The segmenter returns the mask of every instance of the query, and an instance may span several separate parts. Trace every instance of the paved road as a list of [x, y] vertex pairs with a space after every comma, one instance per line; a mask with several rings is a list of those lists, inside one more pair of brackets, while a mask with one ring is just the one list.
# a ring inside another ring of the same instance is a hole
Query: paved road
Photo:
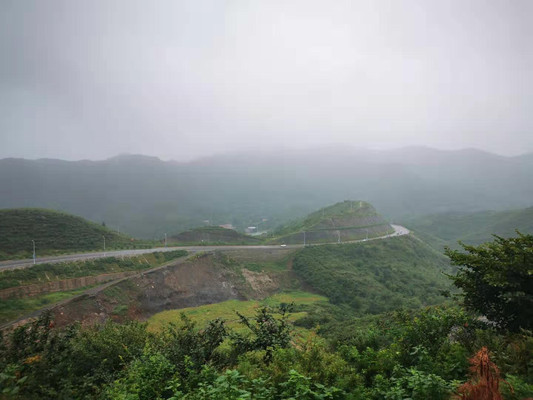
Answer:
[[[207, 246], [187, 246], [145, 249], [125, 250], [76, 254], [46, 257], [41, 257], [36, 259], [36, 264], [51, 263], [57, 263], [70, 261], [96, 259], [106, 257], [117, 257], [132, 256], [156, 252], [165, 252], [177, 250], [186, 250], [191, 253], [219, 250], [256, 249], [279, 249], [281, 245], [238, 245], [216, 246], [205, 245]], [[23, 268], [33, 265], [33, 259], [25, 259], [21, 260], [10, 260], [0, 262], [0, 270], [4, 269]], [[390, 225], [394, 228], [395, 232], [391, 234], [374, 238], [370, 238], [366, 240], [375, 240], [384, 239], [389, 237], [405, 235], [411, 233], [408, 229], [399, 225]], [[285, 248], [302, 248], [304, 244], [286, 245]], [[351, 241], [348, 243], [364, 242], [366, 239]]]

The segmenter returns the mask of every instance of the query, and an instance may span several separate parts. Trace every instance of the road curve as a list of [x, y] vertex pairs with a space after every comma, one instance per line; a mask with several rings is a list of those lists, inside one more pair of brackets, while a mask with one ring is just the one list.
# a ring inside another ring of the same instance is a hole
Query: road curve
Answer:
[[[144, 254], [158, 252], [165, 252], [179, 250], [185, 250], [191, 253], [220, 250], [257, 249], [279, 249], [281, 245], [237, 245], [215, 246], [206, 245], [204, 246], [190, 246], [168, 247], [146, 249], [124, 250], [101, 252], [85, 253], [44, 257], [36, 258], [36, 264], [53, 263], [58, 263], [72, 261], [87, 260], [108, 257], [129, 257]], [[10, 260], [0, 262], [0, 270], [29, 267], [33, 265], [33, 259], [23, 259], [21, 260]], [[394, 228], [394, 233], [378, 237], [358, 240], [343, 243], [354, 243], [374, 240], [378, 240], [396, 236], [406, 235], [410, 233], [408, 229], [399, 225], [390, 225]], [[283, 248], [302, 248], [304, 244], [287, 245]], [[320, 243], [320, 245], [325, 244], [338, 244], [336, 243]]]

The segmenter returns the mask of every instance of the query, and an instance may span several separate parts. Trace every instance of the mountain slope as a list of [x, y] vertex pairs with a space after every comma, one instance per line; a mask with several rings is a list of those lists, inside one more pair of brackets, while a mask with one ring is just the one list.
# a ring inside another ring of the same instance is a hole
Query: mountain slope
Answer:
[[66, 252], [103, 250], [104, 236], [107, 249], [132, 247], [133, 243], [130, 237], [113, 232], [105, 227], [76, 216], [51, 210], [39, 209], [8, 209], [0, 211], [0, 259], [23, 258], [31, 258], [33, 250], [33, 239], [35, 243], [37, 256], [41, 256]]
[[110, 227], [151, 239], [163, 237], [165, 232], [177, 232], [203, 225], [205, 219], [214, 225], [231, 224], [239, 230], [251, 225], [267, 230], [343, 198], [358, 198], [367, 200], [388, 217], [450, 212], [473, 212], [491, 209], [498, 210], [529, 207], [533, 198], [533, 164], [530, 157], [503, 157], [473, 150], [447, 151], [419, 148], [410, 148], [391, 151], [373, 151], [342, 147], [331, 147], [311, 150], [284, 150], [227, 154], [187, 163], [165, 162], [153, 157], [135, 156], [121, 156], [102, 161], [80, 161], [0, 159], [0, 208], [41, 207], [63, 210], [96, 221], [105, 221]]
[[176, 244], [200, 244], [198, 243], [207, 244], [257, 244], [261, 241], [256, 238], [242, 234], [231, 229], [213, 226], [205, 227], [192, 229], [172, 236], [169, 239], [169, 243]]
[[449, 271], [449, 265], [446, 258], [415, 238], [408, 236], [392, 238], [361, 243], [307, 247], [296, 255], [293, 262], [293, 270], [308, 284], [326, 296], [335, 304], [347, 304], [361, 314], [370, 313], [378, 313], [403, 307], [416, 308], [424, 305], [435, 304], [445, 300], [439, 293], [451, 287], [451, 283], [440, 271]]
[[381, 236], [392, 233], [394, 230], [376, 211], [369, 203], [361, 201], [351, 201], [347, 200], [324, 208], [308, 215], [305, 219], [286, 225], [275, 232], [276, 239], [273, 242], [292, 243], [302, 243], [305, 235], [306, 244], [310, 244], [334, 242], [343, 242]]
[[476, 245], [493, 240], [493, 234], [505, 237], [516, 236], [516, 230], [525, 233], [533, 233], [533, 207], [528, 208], [504, 211], [486, 211], [474, 213], [448, 213], [429, 215], [410, 219], [405, 221], [406, 225], [413, 230], [421, 237], [440, 251], [446, 245], [457, 249], [459, 240], [467, 244]]

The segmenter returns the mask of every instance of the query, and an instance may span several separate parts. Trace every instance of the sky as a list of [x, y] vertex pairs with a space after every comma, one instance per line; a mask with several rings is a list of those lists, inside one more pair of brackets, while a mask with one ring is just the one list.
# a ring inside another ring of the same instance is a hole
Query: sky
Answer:
[[260, 149], [319, 147], [334, 144], [383, 149], [410, 146], [426, 146], [444, 149], [473, 147], [507, 156], [533, 152], [533, 23], [533, 0], [324, 0], [157, 0], [0, 0], [0, 157], [83, 159], [102, 159], [125, 153], [153, 155], [164, 159], [187, 160], [228, 151], [256, 151]]

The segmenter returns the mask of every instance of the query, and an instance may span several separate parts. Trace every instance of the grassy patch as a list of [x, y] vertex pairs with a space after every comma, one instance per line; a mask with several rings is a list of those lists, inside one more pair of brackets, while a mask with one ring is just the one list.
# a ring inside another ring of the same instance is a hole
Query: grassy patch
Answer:
[[[262, 306], [276, 307], [282, 303], [289, 303], [294, 302], [295, 306], [307, 305], [320, 302], [328, 302], [326, 297], [310, 293], [297, 291], [276, 294], [262, 301], [249, 301], [229, 300], [224, 302], [213, 304], [175, 310], [164, 311], [153, 316], [148, 321], [150, 330], [157, 331], [170, 322], [176, 322], [180, 321], [180, 314], [183, 313], [195, 322], [200, 327], [204, 327], [209, 321], [219, 318], [226, 320], [229, 327], [236, 330], [242, 329], [236, 311], [248, 317], [255, 315], [256, 310]], [[291, 313], [289, 319], [293, 322], [308, 315], [305, 311]]]
[[40, 296], [23, 299], [9, 299], [0, 301], [0, 323], [4, 323], [38, 310], [42, 308], [60, 301], [73, 297], [82, 293], [90, 287], [85, 287], [74, 290], [61, 292], [55, 292]]
[[32, 284], [40, 284], [65, 279], [90, 276], [128, 271], [134, 271], [148, 269], [164, 263], [173, 259], [187, 255], [187, 252], [183, 250], [168, 252], [159, 252], [124, 258], [110, 257], [84, 261], [71, 262], [52, 264], [39, 264], [31, 267], [25, 268], [6, 270], [0, 272], [0, 289], [27, 285]]

